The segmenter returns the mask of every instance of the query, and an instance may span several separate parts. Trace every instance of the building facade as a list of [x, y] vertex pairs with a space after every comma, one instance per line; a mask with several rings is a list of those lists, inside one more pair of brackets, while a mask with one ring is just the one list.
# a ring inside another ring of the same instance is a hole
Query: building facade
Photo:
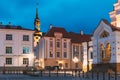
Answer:
[[[120, 27], [119, 29], [120, 25], [120, 0], [117, 0], [119, 1], [115, 4], [114, 5], [114, 11], [110, 12], [111, 23], [110, 23], [106, 20], [105, 19], [101, 20], [98, 26], [94, 32], [93, 35], [92, 39], [93, 43], [93, 66], [95, 66], [97, 64], [103, 64], [101, 65], [105, 67], [106, 65], [111, 67], [106, 67], [109, 68], [105, 70], [109, 70], [116, 71], [120, 72], [120, 54], [119, 52], [120, 48], [119, 50], [120, 44], [119, 45], [120, 39]], [[102, 67], [101, 68], [102, 70]]]
[[39, 52], [38, 50], [39, 55], [37, 55], [40, 61], [40, 66], [43, 68], [47, 68], [51, 66], [51, 67], [55, 67], [59, 68], [58, 67], [62, 69], [66, 69], [70, 68], [70, 39], [68, 35], [68, 34], [64, 28], [60, 28], [52, 27], [51, 28], [40, 41], [38, 48]]
[[[93, 46], [89, 44], [91, 43], [89, 43], [91, 40], [91, 35], [89, 35], [83, 34], [83, 31], [79, 32], [81, 33], [76, 33], [70, 32], [69, 34], [71, 41], [71, 58], [72, 62], [71, 69], [80, 69], [84, 71], [84, 72], [88, 71], [89, 66], [88, 65], [89, 62], [87, 61], [91, 59], [87, 56], [89, 56], [88, 53], [89, 55], [89, 50], [88, 50], [90, 46]], [[78, 60], [79, 61], [75, 63], [74, 58], [77, 58]], [[92, 53], [92, 50], [91, 51]]]
[[[87, 71], [87, 64], [89, 59], [86, 58], [88, 58], [87, 55], [89, 51], [88, 50], [90, 46], [89, 45], [89, 41], [91, 41], [91, 35], [79, 34], [81, 33], [77, 34], [72, 32], [68, 33], [64, 28], [57, 27], [53, 27], [51, 24], [50, 29], [45, 35], [45, 36], [42, 37], [39, 43], [39, 44], [36, 49], [37, 51], [37, 56], [36, 54], [38, 61], [39, 59], [39, 66], [44, 69], [50, 67], [59, 67], [61, 69], [79, 69]], [[85, 49], [86, 53], [84, 51]]]
[[23, 28], [19, 26], [5, 25], [0, 25], [0, 62], [1, 60], [0, 65], [0, 67], [4, 67], [2, 66], [9, 67], [25, 67], [27, 64], [29, 67], [33, 66], [34, 60], [33, 44], [33, 37], [34, 31], [26, 29]]

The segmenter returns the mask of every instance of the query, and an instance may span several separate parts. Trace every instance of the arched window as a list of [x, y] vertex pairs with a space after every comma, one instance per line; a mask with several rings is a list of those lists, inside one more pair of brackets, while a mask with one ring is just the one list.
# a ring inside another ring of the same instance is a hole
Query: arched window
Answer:
[[105, 54], [105, 49], [103, 44], [101, 44], [100, 47], [100, 56], [101, 62], [103, 62], [103, 58], [104, 59], [106, 55]]
[[109, 43], [106, 45], [106, 59], [109, 63], [111, 56], [111, 50], [110, 49], [111, 47]]
[[110, 34], [106, 31], [103, 31], [100, 36], [100, 38], [108, 37], [109, 35]]

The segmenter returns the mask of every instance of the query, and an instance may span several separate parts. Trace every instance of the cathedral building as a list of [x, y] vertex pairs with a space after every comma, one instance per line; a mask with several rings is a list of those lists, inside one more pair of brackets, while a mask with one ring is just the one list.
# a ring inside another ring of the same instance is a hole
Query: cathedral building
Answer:
[[[103, 70], [105, 69], [106, 71], [113, 70], [111, 71], [116, 71], [120, 72], [120, 0], [118, 0], [118, 2], [114, 4], [114, 10], [111, 12], [110, 13], [111, 22], [110, 24], [107, 20], [103, 19], [101, 20], [99, 24], [95, 30], [93, 34], [92, 40], [93, 46], [93, 67], [97, 67], [96, 68], [100, 67], [101, 69], [98, 69], [100, 70], [102, 69]], [[105, 68], [106, 66], [106, 70]]]

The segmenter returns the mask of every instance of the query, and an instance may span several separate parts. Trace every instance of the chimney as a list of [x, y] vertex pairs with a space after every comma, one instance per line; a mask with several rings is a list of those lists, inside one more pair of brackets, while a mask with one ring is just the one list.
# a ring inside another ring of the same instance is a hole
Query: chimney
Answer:
[[84, 34], [82, 30], [80, 30], [80, 34], [83, 35]]
[[53, 27], [51, 23], [50, 25], [50, 29]]

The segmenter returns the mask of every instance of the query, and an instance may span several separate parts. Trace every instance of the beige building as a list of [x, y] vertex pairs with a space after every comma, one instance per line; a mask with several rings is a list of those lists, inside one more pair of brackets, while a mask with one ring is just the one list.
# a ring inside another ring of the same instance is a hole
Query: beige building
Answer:
[[[69, 33], [71, 41], [71, 63], [72, 61], [71, 65], [71, 69], [80, 69], [86, 72], [89, 67], [92, 67], [87, 65], [90, 63], [89, 61], [91, 57], [87, 57], [92, 55], [90, 53], [89, 55], [90, 43], [89, 43], [91, 40], [91, 35], [89, 35], [83, 34], [83, 31], [79, 32], [81, 33], [75, 33], [71, 32]], [[76, 60], [76, 63], [74, 60], [75, 58], [79, 60]]]
[[[80, 70], [84, 69], [83, 67], [87, 66], [88, 60], [86, 58], [88, 57], [83, 58], [84, 54], [86, 57], [87, 55], [85, 54], [88, 54], [88, 49], [87, 51], [86, 47], [88, 47], [88, 44], [85, 44], [91, 40], [91, 38], [90, 40], [91, 35], [87, 35], [80, 33], [82, 34], [78, 33], [80, 34], [72, 33], [73, 32], [68, 33], [64, 28], [61, 28], [50, 26], [50, 30], [43, 36], [39, 43], [39, 44], [36, 49], [38, 54], [36, 55], [39, 60], [39, 66], [42, 68], [57, 67], [58, 69], [58, 67], [62, 69], [82, 69]], [[87, 53], [83, 50], [84, 48], [85, 48], [85, 49]], [[83, 43], [84, 41], [84, 45]]]
[[39, 66], [41, 66], [43, 68], [55, 67], [58, 68], [58, 67], [62, 69], [69, 69], [70, 67], [70, 47], [71, 43], [70, 40], [69, 35], [64, 28], [51, 27], [50, 29], [40, 41], [40, 42], [37, 48], [38, 48], [37, 50], [39, 51], [36, 51], [40, 54], [37, 55], [37, 59], [38, 57], [40, 61]]

